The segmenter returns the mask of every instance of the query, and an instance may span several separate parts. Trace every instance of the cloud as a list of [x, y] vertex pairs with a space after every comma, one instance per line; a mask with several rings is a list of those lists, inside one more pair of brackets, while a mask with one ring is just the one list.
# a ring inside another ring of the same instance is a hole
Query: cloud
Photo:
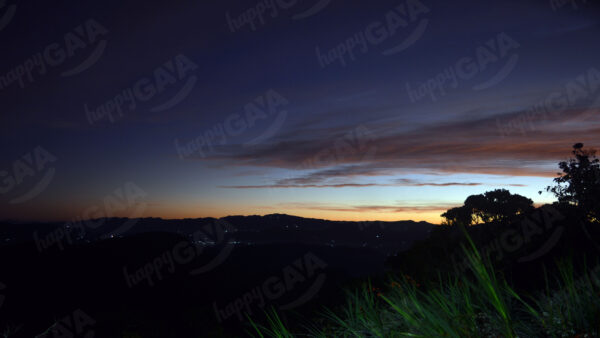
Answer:
[[479, 186], [483, 184], [481, 183], [463, 183], [453, 182], [443, 183], [421, 182], [409, 179], [397, 179], [397, 184], [395, 185], [402, 186], [434, 186], [438, 187], [453, 186]]
[[404, 206], [396, 205], [337, 205], [314, 203], [282, 203], [278, 205], [283, 208], [298, 209], [303, 209], [323, 211], [346, 212], [359, 212], [363, 213], [368, 212], [380, 212], [384, 213], [397, 212], [414, 212], [418, 213], [423, 212], [442, 212], [457, 206], [456, 204], [419, 205], [402, 205]]
[[[393, 183], [382, 184], [378, 183], [351, 183], [329, 184], [314, 184], [292, 183], [284, 183], [287, 182], [302, 182], [302, 178], [298, 179], [283, 179], [274, 184], [260, 185], [244, 185], [224, 186], [220, 186], [220, 188], [236, 189], [263, 189], [286, 188], [342, 188], [383, 187], [406, 186], [412, 186], [419, 187], [426, 186], [439, 187], [462, 186], [476, 186], [487, 185], [483, 183], [459, 182], [445, 182], [441, 183], [429, 182], [423, 182], [407, 179], [398, 179]], [[523, 187], [523, 184], [510, 184], [507, 186]]]
[[282, 188], [333, 188], [356, 187], [362, 187], [385, 186], [391, 186], [384, 184], [361, 184], [345, 183], [343, 184], [327, 184], [323, 185], [307, 184], [303, 185], [299, 184], [286, 185], [284, 184], [262, 185], [250, 185], [228, 186], [220, 186], [220, 188], [243, 189], [259, 189]]
[[[573, 109], [541, 115], [526, 121], [516, 127], [511, 122], [522, 120], [527, 109], [484, 117], [433, 123], [408, 129], [399, 121], [374, 122], [364, 125], [346, 127], [318, 128], [309, 132], [286, 134], [271, 143], [248, 149], [233, 150], [226, 155], [215, 155], [207, 159], [230, 165], [289, 169], [296, 175], [272, 185], [282, 187], [344, 187], [350, 178], [413, 173], [445, 174], [456, 173], [484, 174], [514, 176], [556, 177], [557, 163], [569, 157], [572, 144], [582, 142], [589, 146], [597, 146], [600, 129], [598, 118], [600, 110], [596, 109], [591, 119], [582, 123], [576, 119], [581, 111]], [[339, 178], [347, 181], [326, 185], [319, 185], [330, 178]], [[511, 126], [513, 133], [506, 137], [506, 125]], [[421, 183], [425, 185], [448, 184], [452, 183]]]

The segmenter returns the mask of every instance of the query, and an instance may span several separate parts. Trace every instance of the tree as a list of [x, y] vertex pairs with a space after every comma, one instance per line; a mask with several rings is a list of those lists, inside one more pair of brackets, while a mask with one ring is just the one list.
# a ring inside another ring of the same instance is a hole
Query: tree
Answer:
[[578, 143], [573, 146], [572, 152], [575, 157], [559, 163], [559, 167], [563, 172], [557, 174], [560, 176], [554, 179], [555, 185], [547, 187], [546, 190], [554, 194], [557, 198], [559, 203], [563, 203], [576, 206], [591, 220], [598, 221], [600, 218], [600, 205], [599, 201], [600, 193], [600, 160], [596, 158], [596, 151], [593, 149], [583, 149], [583, 143]]
[[464, 226], [468, 226], [473, 223], [472, 216], [471, 212], [465, 206], [457, 207], [448, 210], [440, 216], [446, 219], [442, 223], [442, 225], [455, 226], [463, 225]]
[[450, 209], [441, 216], [445, 219], [442, 224], [451, 226], [460, 225], [470, 226], [481, 223], [500, 222], [510, 222], [520, 215], [531, 211], [534, 209], [532, 200], [523, 196], [516, 194], [511, 194], [508, 190], [502, 189], [490, 191], [483, 194], [469, 196], [465, 201], [463, 206]]

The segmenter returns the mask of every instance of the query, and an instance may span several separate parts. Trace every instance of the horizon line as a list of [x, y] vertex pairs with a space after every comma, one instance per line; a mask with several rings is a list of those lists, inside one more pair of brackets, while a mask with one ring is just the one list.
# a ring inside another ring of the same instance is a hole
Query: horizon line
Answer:
[[441, 225], [423, 220], [417, 220], [405, 219], [389, 221], [377, 220], [345, 220], [321, 218], [299, 216], [290, 214], [280, 213], [269, 213], [264, 215], [256, 214], [247, 214], [229, 215], [221, 217], [214, 217], [210, 216], [200, 217], [172, 218], [166, 218], [153, 216], [141, 217], [120, 217], [116, 216], [112, 217], [106, 217], [83, 219], [76, 219], [67, 221], [63, 220], [30, 220], [8, 219], [0, 220], [0, 222], [37, 223], [74, 223], [100, 220], [105, 219], [157, 219], [165, 221], [197, 220], [202, 219], [213, 219], [217, 220], [229, 217], [263, 217], [277, 215], [296, 217], [298, 218], [328, 221], [335, 222], [363, 223], [368, 222], [379, 222], [386, 223], [403, 222], [426, 223], [436, 225]]

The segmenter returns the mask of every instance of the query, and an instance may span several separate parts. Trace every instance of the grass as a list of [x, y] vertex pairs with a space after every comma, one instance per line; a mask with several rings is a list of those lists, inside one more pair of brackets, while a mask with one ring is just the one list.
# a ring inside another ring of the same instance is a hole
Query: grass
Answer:
[[392, 279], [387, 284], [384, 291], [373, 287], [369, 281], [363, 287], [347, 293], [346, 304], [335, 309], [325, 309], [318, 316], [318, 325], [305, 325], [302, 332], [292, 333], [280, 319], [276, 311], [272, 310], [267, 315], [267, 322], [264, 326], [252, 322], [252, 334], [256, 337], [291, 337], [299, 336], [322, 337], [543, 337], [600, 337], [600, 265], [577, 275], [571, 261], [558, 262], [558, 274], [552, 278], [546, 277], [546, 289], [532, 295], [521, 294], [512, 288], [502, 276], [497, 275], [486, 256], [482, 257], [469, 237], [470, 246], [462, 248], [469, 262], [469, 273], [457, 277], [441, 276], [435, 281], [422, 285], [408, 276]]

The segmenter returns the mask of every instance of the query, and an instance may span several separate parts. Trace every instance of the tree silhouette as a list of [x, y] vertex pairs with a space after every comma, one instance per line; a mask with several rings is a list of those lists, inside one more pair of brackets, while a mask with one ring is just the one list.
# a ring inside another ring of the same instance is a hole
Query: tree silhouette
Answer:
[[442, 224], [451, 226], [462, 225], [468, 226], [482, 223], [499, 222], [504, 222], [513, 220], [520, 215], [531, 211], [534, 209], [532, 200], [523, 196], [516, 194], [511, 194], [508, 190], [502, 189], [489, 191], [482, 194], [469, 196], [465, 201], [463, 206], [450, 209], [445, 213], [441, 215], [445, 219]]
[[594, 149], [583, 149], [583, 143], [578, 143], [573, 146], [572, 152], [575, 157], [568, 160], [560, 162], [559, 166], [563, 173], [558, 173], [560, 176], [554, 179], [555, 185], [547, 187], [546, 190], [554, 194], [560, 203], [564, 203], [578, 207], [585, 215], [590, 220], [598, 222], [600, 218], [600, 207], [599, 203], [600, 191], [600, 160], [596, 158]]
[[460, 226], [458, 225], [467, 226], [472, 225], [473, 221], [472, 215], [470, 210], [464, 206], [456, 207], [448, 210], [440, 216], [446, 220], [442, 221], [442, 225], [455, 226]]

